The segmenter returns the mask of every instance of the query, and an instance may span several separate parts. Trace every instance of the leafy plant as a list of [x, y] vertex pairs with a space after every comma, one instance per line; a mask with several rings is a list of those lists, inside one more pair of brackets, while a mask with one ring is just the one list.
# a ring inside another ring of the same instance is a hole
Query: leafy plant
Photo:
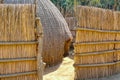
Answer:
[[[93, 6], [103, 8], [110, 9], [119, 10], [120, 12], [120, 0], [76, 0], [79, 6], [80, 5]], [[63, 15], [66, 16], [72, 16], [74, 13], [73, 8], [74, 10], [74, 0], [51, 0], [58, 8]]]

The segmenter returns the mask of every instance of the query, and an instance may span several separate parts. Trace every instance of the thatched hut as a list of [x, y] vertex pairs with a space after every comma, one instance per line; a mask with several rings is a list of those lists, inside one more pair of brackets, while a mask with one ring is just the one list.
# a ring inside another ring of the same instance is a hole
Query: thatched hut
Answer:
[[3, 3], [36, 3], [36, 9], [37, 13], [36, 16], [40, 17], [42, 26], [43, 28], [43, 36], [44, 34], [43, 41], [43, 51], [42, 55], [43, 57], [43, 61], [47, 63], [47, 65], [52, 66], [62, 61], [63, 56], [69, 55], [68, 54], [69, 44], [70, 44], [72, 37], [71, 33], [65, 20], [62, 15], [52, 2], [49, 0], [3, 0]]
[[[35, 19], [35, 5], [25, 4], [21, 4], [17, 5], [13, 4], [0, 4], [0, 80], [42, 80], [42, 70], [43, 70], [41, 54], [42, 52], [42, 28], [40, 24], [40, 19]], [[38, 31], [35, 30], [37, 29]]]

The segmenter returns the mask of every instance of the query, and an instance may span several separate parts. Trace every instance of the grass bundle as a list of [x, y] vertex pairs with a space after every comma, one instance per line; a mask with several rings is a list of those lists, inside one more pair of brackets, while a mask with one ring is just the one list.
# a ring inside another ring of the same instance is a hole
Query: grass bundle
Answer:
[[113, 28], [114, 24], [114, 15], [113, 11], [109, 10], [107, 10], [99, 8], [84, 6], [78, 6], [77, 9], [77, 15], [75, 16], [79, 17], [77, 19], [79, 27], [84, 28], [98, 29], [107, 30], [114, 30], [114, 26]]
[[77, 9], [78, 11], [76, 15], [78, 17], [77, 20], [79, 27], [84, 28], [96, 29], [103, 30], [120, 30], [119, 25], [120, 27], [120, 21], [119, 23], [120, 16], [120, 12], [116, 11], [114, 11], [106, 9], [98, 8], [94, 7], [82, 6], [78, 6]]
[[119, 41], [120, 39], [120, 33], [117, 33], [115, 39], [117, 41]]
[[73, 38], [72, 42], [75, 42], [75, 31], [74, 30], [77, 26], [77, 22], [75, 17], [66, 17], [65, 19], [72, 34]]
[[[92, 80], [94, 78], [98, 79], [102, 77], [110, 76], [120, 72], [120, 70], [118, 70], [120, 66], [120, 63], [117, 61], [120, 61], [119, 58], [119, 52], [120, 46], [119, 48], [120, 44], [119, 41], [117, 43], [115, 40], [117, 34], [119, 34], [119, 31], [118, 33], [114, 32], [103, 32], [100, 30], [85, 30], [87, 29], [81, 30], [80, 27], [77, 31], [76, 29], [76, 43], [74, 45], [74, 50], [75, 54], [74, 57], [75, 65], [78, 65], [76, 66], [75, 67], [75, 80], [80, 80], [78, 79], [83, 80], [90, 79]], [[119, 39], [119, 35], [117, 39], [119, 40]], [[108, 64], [108, 65], [106, 65], [104, 64]], [[113, 64], [111, 65], [109, 65], [109, 64]]]
[[32, 80], [39, 80], [35, 78], [38, 76], [36, 74], [32, 74], [30, 75], [23, 76], [15, 77], [11, 77], [2, 79], [4, 78], [0, 79], [3, 80], [26, 80], [24, 79], [29, 80], [27, 79]]
[[115, 43], [115, 47], [116, 51], [118, 49], [120, 49], [120, 43]]
[[[14, 6], [1, 5], [0, 8], [0, 14], [1, 12], [0, 17], [1, 18], [0, 21], [1, 26], [0, 29], [0, 33], [1, 31], [0, 36], [1, 37], [0, 41], [34, 41], [35, 37], [34, 32], [35, 34], [34, 30], [34, 27], [32, 27], [36, 24], [32, 22], [36, 21], [35, 20], [35, 15], [34, 17], [35, 12], [34, 11], [34, 7], [28, 6], [30, 5], [22, 6], [18, 5], [18, 7]], [[27, 14], [27, 13], [31, 13], [32, 14]], [[15, 36], [18, 35], [20, 36]]]
[[120, 51], [119, 50], [115, 52], [114, 51], [114, 56], [116, 63], [118, 61], [119, 63], [120, 59]]
[[114, 11], [114, 21], [115, 25], [114, 26], [116, 30], [120, 30], [120, 26], [119, 28], [120, 24], [120, 12], [116, 11], [115, 13]]
[[75, 30], [73, 29], [77, 27], [77, 22], [75, 17], [65, 17], [65, 19], [67, 23], [70, 30]]
[[95, 78], [96, 79], [102, 78], [103, 77], [110, 76], [114, 74], [114, 64], [101, 64], [103, 65], [99, 64], [97, 65], [93, 64], [93, 65], [79, 66], [81, 65], [75, 66], [75, 73], [76, 71], [75, 76], [75, 80], [84, 80], [91, 79], [91, 80]]
[[[42, 54], [43, 60], [46, 64], [49, 68], [49, 66], [53, 66], [61, 62], [62, 62], [63, 56], [64, 55], [68, 55], [69, 46], [72, 39], [72, 35], [65, 20], [60, 12], [50, 0], [37, 0], [36, 7], [36, 16], [39, 17], [40, 17], [41, 23], [43, 27], [43, 49]], [[34, 1], [36, 0], [3, 0], [4, 2], [2, 3], [9, 4], [17, 4], [21, 3], [23, 4], [27, 4], [29, 3], [34, 4]]]
[[84, 64], [82, 65], [87, 64], [96, 64], [109, 63], [114, 62], [114, 58], [113, 54], [114, 56], [114, 51], [110, 51], [106, 52], [108, 51], [104, 51], [102, 52], [95, 52], [91, 53], [93, 52], [89, 53], [85, 53], [81, 54], [83, 53], [77, 54], [75, 54], [74, 57], [75, 64], [82, 64], [80, 65]]
[[[108, 43], [96, 42], [97, 43], [92, 42], [94, 43], [84, 43], [78, 44], [74, 44], [74, 53], [80, 53], [93, 52], [102, 51], [113, 50], [114, 48], [114, 43], [110, 43], [112, 42]], [[103, 45], [104, 45], [104, 46], [103, 47]]]
[[117, 62], [115, 65], [115, 70], [114, 68], [115, 74], [119, 74], [120, 72], [120, 62]]
[[[114, 41], [117, 33], [113, 32], [109, 32], [100, 30], [88, 29], [87, 29], [80, 28], [76, 29], [76, 42], [75, 40], [76, 43], [85, 42], [94, 42], [107, 41]], [[119, 32], [119, 34], [120, 34], [120, 33]]]
[[78, 6], [77, 8], [78, 12], [77, 14], [78, 18], [78, 22], [79, 28], [76, 29], [76, 37], [74, 47], [75, 57], [74, 55], [75, 67], [75, 80], [83, 80], [90, 79], [92, 80], [94, 78], [99, 79], [100, 77], [104, 77], [113, 75], [119, 73], [120, 73], [120, 69], [119, 71], [120, 65], [120, 34], [119, 30], [120, 22], [120, 12], [114, 12], [110, 10], [97, 8], [93, 7], [82, 6]]
[[[103, 36], [101, 40], [100, 38], [100, 42], [99, 39], [95, 38], [94, 34], [98, 33], [101, 34], [101, 32], [98, 32], [94, 33], [92, 38], [91, 38], [88, 33], [92, 31], [90, 31], [82, 30], [81, 34], [79, 33], [81, 31], [79, 30], [75, 32], [80, 34], [78, 35], [77, 33], [76, 35], [77, 41], [75, 42], [78, 42], [74, 44], [74, 51], [75, 55], [74, 56], [75, 66], [76, 64], [75, 69], [75, 74], [76, 72], [75, 76], [76, 76], [75, 80], [83, 80], [95, 78], [97, 79], [101, 77], [104, 77], [112, 75], [116, 73], [117, 73], [117, 72], [116, 68], [117, 70], [119, 66], [120, 65], [115, 62], [119, 61], [119, 51], [120, 47], [119, 49], [120, 44], [118, 40], [118, 42], [114, 41], [115, 37], [115, 35], [116, 33], [108, 33], [112, 35], [113, 34], [113, 37], [111, 38], [107, 37], [111, 35], [108, 35], [104, 34], [100, 36]], [[78, 38], [82, 33], [83, 35], [84, 34], [86, 38]], [[83, 40], [81, 41], [80, 39], [81, 39]], [[91, 39], [90, 41], [89, 38]], [[92, 40], [95, 39], [94, 41]], [[87, 37], [88, 39], [86, 39]], [[110, 63], [110, 67], [109, 65]], [[92, 37], [92, 34], [91, 35]]]
[[60, 12], [50, 0], [38, 0], [37, 15], [38, 16], [41, 18], [41, 22], [43, 27], [43, 36], [44, 34], [43, 41], [44, 39], [43, 44], [43, 54], [42, 52], [43, 57], [43, 61], [49, 66], [53, 66], [61, 62], [62, 62], [63, 56], [69, 55], [69, 46], [71, 42], [72, 38], [72, 35], [64, 18]]
[[[38, 56], [38, 54], [40, 55], [38, 47], [41, 43], [39, 40], [37, 43], [37, 39], [35, 33], [36, 33], [35, 28], [35, 7], [34, 5], [26, 4], [16, 4], [18, 5], [12, 4], [0, 4], [0, 40], [0, 80], [39, 80], [37, 79], [41, 80], [42, 78], [42, 72], [36, 72], [39, 70], [38, 67], [42, 69], [42, 65], [40, 66], [38, 65], [43, 63], [41, 62], [43, 61], [36, 61], [42, 58], [40, 57], [42, 56]], [[37, 74], [40, 73], [41, 73], [41, 75]], [[39, 62], [41, 63], [38, 64], [38, 62]], [[40, 75], [40, 79], [39, 77]]]
[[[118, 52], [115, 52], [115, 57], [116, 61], [115, 70], [116, 74], [120, 73], [120, 51], [116, 51]], [[120, 12], [114, 12], [115, 17], [115, 21], [113, 22], [115, 22], [115, 26], [116, 30], [120, 30]], [[115, 45], [115, 49], [120, 49], [120, 43], [116, 43]], [[120, 36], [119, 32], [116, 36], [116, 41], [119, 41], [120, 40]]]
[[[65, 17], [65, 19], [72, 34], [73, 38], [72, 42], [75, 42], [75, 31], [74, 30], [77, 26], [77, 22], [75, 17]], [[72, 43], [72, 45], [73, 45], [73, 44]]]
[[111, 76], [117, 74], [119, 74], [120, 72], [120, 68], [119, 70], [120, 66], [120, 61], [116, 62], [103, 64], [95, 64], [81, 65], [74, 65], [75, 67], [75, 73], [76, 71], [75, 76], [75, 80], [91, 80], [96, 79], [94, 80], [99, 80], [99, 78], [106, 77], [107, 76]]

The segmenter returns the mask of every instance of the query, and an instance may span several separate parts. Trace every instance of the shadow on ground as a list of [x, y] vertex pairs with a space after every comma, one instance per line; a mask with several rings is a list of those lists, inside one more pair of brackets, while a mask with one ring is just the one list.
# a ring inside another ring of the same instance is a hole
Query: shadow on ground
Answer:
[[60, 67], [61, 63], [58, 64], [58, 65], [51, 67], [45, 69], [44, 71], [44, 75], [46, 75], [50, 73], [55, 71]]

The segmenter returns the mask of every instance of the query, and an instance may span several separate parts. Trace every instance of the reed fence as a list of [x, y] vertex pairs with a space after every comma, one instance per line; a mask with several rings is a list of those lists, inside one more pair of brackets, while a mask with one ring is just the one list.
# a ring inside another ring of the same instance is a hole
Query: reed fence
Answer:
[[[18, 5], [12, 4], [0, 4], [0, 80], [42, 80], [42, 75], [43, 69], [42, 65], [43, 65], [41, 56], [42, 42], [42, 36], [41, 38], [42, 33], [40, 22], [36, 24], [35, 21], [36, 21], [35, 12], [35, 5], [31, 4], [16, 4]], [[39, 32], [35, 30], [38, 29], [39, 31]], [[40, 36], [37, 35], [41, 34], [40, 35]], [[37, 20], [38, 22], [38, 19]]]
[[102, 9], [93, 7], [82, 6], [78, 6], [77, 8], [78, 13], [77, 11], [78, 28], [75, 29], [76, 33], [76, 36], [74, 46], [74, 57], [75, 65], [74, 63], [75, 71], [75, 80], [84, 80], [91, 79], [95, 78], [99, 80], [99, 78], [109, 76], [120, 73], [120, 69], [119, 71], [120, 65], [120, 57], [119, 59], [120, 51], [120, 33], [119, 28], [120, 24], [119, 24], [120, 19], [119, 18], [120, 12], [116, 12], [109, 10]]

